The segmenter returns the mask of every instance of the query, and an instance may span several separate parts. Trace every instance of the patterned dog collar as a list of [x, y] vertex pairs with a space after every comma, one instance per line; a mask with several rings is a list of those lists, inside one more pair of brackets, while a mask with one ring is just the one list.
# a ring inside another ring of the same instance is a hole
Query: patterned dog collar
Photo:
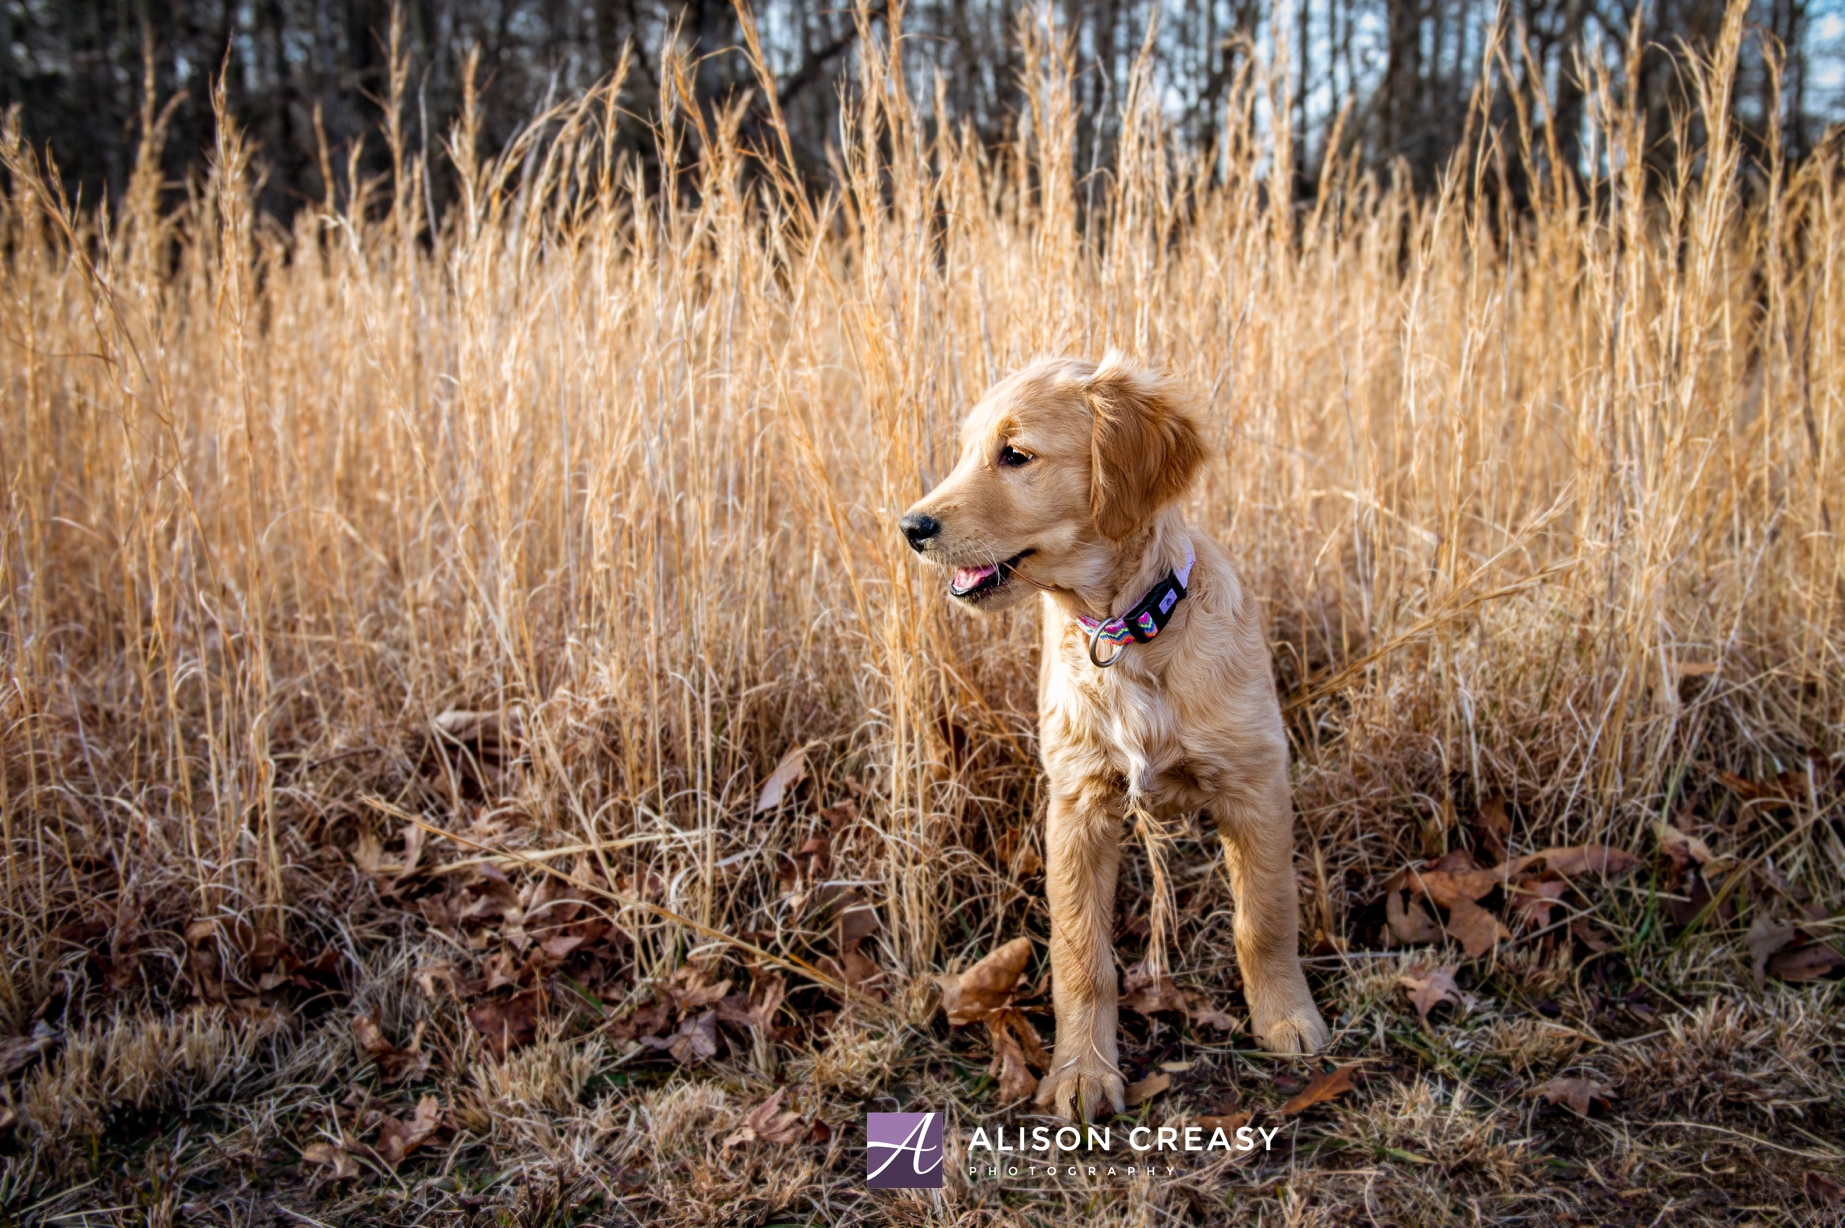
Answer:
[[[1097, 619], [1080, 613], [1074, 616], [1089, 637], [1088, 651], [1091, 661], [1099, 668], [1109, 668], [1119, 661], [1128, 642], [1145, 643], [1157, 636], [1168, 623], [1178, 603], [1187, 593], [1186, 585], [1195, 562], [1194, 552], [1188, 541], [1185, 562], [1175, 571], [1169, 570], [1165, 577], [1151, 588], [1138, 604], [1124, 614], [1107, 620]], [[1104, 641], [1118, 645], [1116, 650], [1106, 661], [1098, 657], [1097, 648]]]

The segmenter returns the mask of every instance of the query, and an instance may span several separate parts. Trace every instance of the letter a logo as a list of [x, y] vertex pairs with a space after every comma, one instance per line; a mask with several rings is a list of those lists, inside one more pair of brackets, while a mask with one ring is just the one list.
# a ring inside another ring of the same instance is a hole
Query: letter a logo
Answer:
[[869, 1189], [927, 1188], [943, 1188], [943, 1121], [941, 1113], [869, 1113], [867, 1125], [867, 1174]]

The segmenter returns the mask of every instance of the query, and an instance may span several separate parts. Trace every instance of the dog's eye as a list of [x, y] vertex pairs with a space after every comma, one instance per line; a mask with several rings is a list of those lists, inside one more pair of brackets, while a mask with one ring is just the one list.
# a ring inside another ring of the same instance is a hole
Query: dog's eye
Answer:
[[998, 458], [998, 463], [1003, 467], [1021, 467], [1029, 463], [1032, 457], [1008, 445], [1002, 448]]

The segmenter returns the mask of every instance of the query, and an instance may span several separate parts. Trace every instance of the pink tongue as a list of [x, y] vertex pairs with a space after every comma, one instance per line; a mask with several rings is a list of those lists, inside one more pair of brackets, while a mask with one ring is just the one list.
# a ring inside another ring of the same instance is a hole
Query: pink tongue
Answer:
[[998, 567], [990, 565], [976, 568], [963, 567], [956, 570], [954, 574], [953, 585], [956, 590], [964, 592], [970, 590], [990, 576], [996, 573]]

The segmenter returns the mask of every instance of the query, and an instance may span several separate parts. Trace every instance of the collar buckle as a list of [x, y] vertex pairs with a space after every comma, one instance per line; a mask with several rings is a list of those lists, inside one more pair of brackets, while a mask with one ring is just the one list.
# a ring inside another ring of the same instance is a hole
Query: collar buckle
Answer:
[[[1082, 614], [1075, 615], [1078, 623], [1088, 634], [1088, 656], [1098, 669], [1108, 669], [1119, 662], [1129, 641], [1143, 645], [1155, 637], [1168, 625], [1178, 604], [1187, 594], [1187, 583], [1195, 557], [1188, 542], [1186, 562], [1181, 569], [1171, 570], [1145, 594], [1138, 604], [1121, 616], [1100, 621]], [[1105, 660], [1098, 655], [1099, 645], [1105, 640], [1116, 645], [1113, 655]]]

